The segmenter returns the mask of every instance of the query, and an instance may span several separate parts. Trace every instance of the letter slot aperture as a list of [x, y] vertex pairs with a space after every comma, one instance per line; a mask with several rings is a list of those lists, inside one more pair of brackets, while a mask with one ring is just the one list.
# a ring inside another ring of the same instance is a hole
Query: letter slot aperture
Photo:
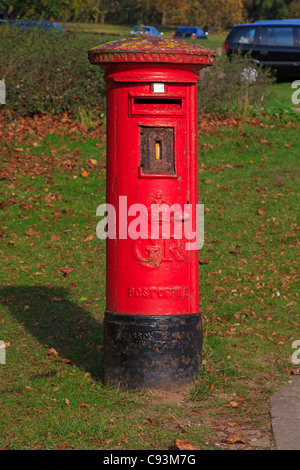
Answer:
[[170, 127], [152, 127], [140, 126], [140, 143], [141, 165], [142, 173], [149, 175], [175, 175], [174, 143], [174, 128]]

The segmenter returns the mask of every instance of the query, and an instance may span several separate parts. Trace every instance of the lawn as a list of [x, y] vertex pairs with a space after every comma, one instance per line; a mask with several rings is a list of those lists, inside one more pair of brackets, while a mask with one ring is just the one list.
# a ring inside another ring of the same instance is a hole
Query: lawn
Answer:
[[176, 395], [168, 395], [147, 390], [131, 391], [104, 387], [102, 383], [102, 323], [105, 306], [105, 249], [103, 241], [96, 238], [96, 207], [105, 201], [105, 123], [102, 119], [74, 121], [65, 114], [58, 119], [51, 115], [45, 115], [1, 121], [0, 142], [1, 168], [0, 232], [1, 238], [0, 339], [6, 346], [6, 364], [0, 364], [0, 448], [5, 449], [80, 449], [165, 450], [174, 445], [175, 439], [186, 440], [198, 449], [273, 449], [269, 412], [269, 398], [274, 391], [289, 380], [294, 365], [291, 360], [293, 341], [299, 339], [298, 293], [296, 287], [297, 265], [297, 208], [299, 137], [299, 122], [278, 117], [255, 116], [242, 120], [232, 118], [216, 119], [212, 116], [199, 116], [199, 201], [205, 205], [205, 242], [200, 254], [200, 288], [201, 308], [204, 324], [204, 354], [199, 379], [191, 391]]
[[[66, 23], [64, 26], [67, 31], [83, 32], [87, 34], [110, 35], [115, 36], [114, 39], [115, 40], [119, 39], [118, 36], [124, 37], [128, 37], [130, 31], [135, 25], [128, 26], [124, 25], [98, 24], [84, 23]], [[208, 48], [215, 49], [222, 48], [227, 34], [226, 32], [221, 32], [217, 31], [208, 34], [208, 38], [205, 40], [198, 39], [196, 40], [191, 40], [192, 42], [203, 45], [203, 46]], [[157, 26], [158, 30], [163, 33], [163, 38], [172, 38], [174, 33], [175, 33], [176, 27], [163, 27]]]
[[[186, 441], [198, 449], [274, 449], [269, 412], [269, 400], [272, 393], [289, 380], [296, 366], [292, 362], [292, 342], [299, 339], [298, 293], [296, 288], [298, 228], [297, 221], [298, 195], [299, 115], [293, 113], [291, 82], [275, 83], [263, 113], [258, 110], [240, 115], [199, 114], [199, 201], [205, 205], [205, 242], [200, 254], [200, 302], [204, 331], [203, 362], [198, 381], [192, 389], [178, 394], [167, 394], [148, 390], [132, 391], [105, 387], [102, 382], [103, 347], [102, 324], [105, 307], [105, 245], [96, 235], [96, 208], [105, 201], [106, 165], [105, 110], [100, 107], [104, 88], [97, 69], [87, 72], [87, 49], [129, 33], [123, 27], [101, 25], [101, 35], [80, 33], [64, 37], [60, 45], [55, 37], [41, 38], [19, 37], [7, 75], [9, 105], [5, 113], [0, 111], [0, 249], [1, 253], [0, 306], [0, 345], [5, 344], [5, 362], [0, 349], [0, 449], [163, 450], [173, 448], [175, 440]], [[207, 41], [199, 42], [212, 49], [222, 48], [225, 34], [211, 33]], [[57, 86], [56, 102], [49, 104], [48, 82]], [[98, 25], [76, 25], [79, 29], [98, 34]], [[10, 50], [16, 39], [3, 35], [2, 39], [8, 41], [2, 52]], [[73, 101], [76, 105], [72, 113], [62, 112]], [[48, 68], [40, 62], [41, 50], [48, 61]], [[14, 114], [20, 105], [25, 118]], [[173, 30], [165, 31], [165, 37], [171, 37]]]

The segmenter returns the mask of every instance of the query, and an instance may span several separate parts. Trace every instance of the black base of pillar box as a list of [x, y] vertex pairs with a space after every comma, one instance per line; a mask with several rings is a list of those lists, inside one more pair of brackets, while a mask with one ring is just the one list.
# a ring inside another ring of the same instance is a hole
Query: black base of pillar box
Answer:
[[193, 385], [198, 376], [202, 354], [202, 325], [200, 313], [166, 316], [152, 316], [121, 314], [106, 312], [104, 320], [104, 383], [118, 386], [123, 385], [129, 388], [149, 388], [165, 390], [179, 390], [186, 386]]

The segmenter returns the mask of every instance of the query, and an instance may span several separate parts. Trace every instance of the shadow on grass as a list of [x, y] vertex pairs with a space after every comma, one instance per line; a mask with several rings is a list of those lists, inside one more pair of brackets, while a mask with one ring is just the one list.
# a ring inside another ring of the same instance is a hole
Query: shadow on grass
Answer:
[[56, 350], [63, 362], [69, 362], [89, 372], [95, 380], [102, 380], [102, 323], [98, 321], [85, 309], [68, 299], [68, 292], [65, 288], [41, 286], [0, 286], [0, 303], [6, 306], [19, 322], [32, 334], [37, 338], [40, 343]]

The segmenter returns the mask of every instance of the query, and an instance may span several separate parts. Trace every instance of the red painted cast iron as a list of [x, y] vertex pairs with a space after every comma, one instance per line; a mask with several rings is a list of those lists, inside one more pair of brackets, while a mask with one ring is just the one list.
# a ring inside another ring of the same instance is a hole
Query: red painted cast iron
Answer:
[[[89, 50], [89, 61], [104, 68], [107, 87], [107, 191], [106, 202], [116, 209], [116, 238], [107, 238], [107, 301], [104, 325], [105, 358], [104, 365], [104, 376], [107, 383], [123, 383], [131, 387], [147, 387], [166, 388], [179, 387], [193, 382], [197, 376], [201, 359], [201, 319], [199, 310], [198, 249], [188, 250], [184, 227], [188, 219], [193, 219], [192, 230], [196, 230], [196, 207], [198, 200], [197, 178], [197, 93], [198, 71], [205, 67], [213, 65], [214, 53], [197, 44], [171, 39], [152, 38], [122, 39]], [[137, 216], [144, 217], [140, 226], [140, 237], [133, 239], [130, 235], [130, 226], [135, 229], [134, 220]], [[168, 230], [164, 223], [164, 212], [174, 204], [183, 211], [169, 212], [170, 222]], [[174, 234], [175, 222], [182, 224], [183, 238], [177, 239]], [[141, 204], [145, 211], [138, 212], [136, 204]], [[184, 209], [189, 208], [188, 217]]]

